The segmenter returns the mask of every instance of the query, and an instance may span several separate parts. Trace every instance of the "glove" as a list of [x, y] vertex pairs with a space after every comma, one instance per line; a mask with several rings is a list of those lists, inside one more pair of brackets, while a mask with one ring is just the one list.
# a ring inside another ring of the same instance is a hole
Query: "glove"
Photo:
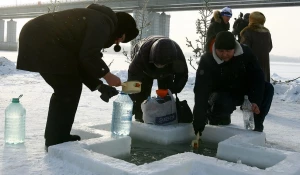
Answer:
[[205, 125], [201, 127], [197, 126], [194, 122], [193, 125], [195, 135], [197, 135], [198, 132], [199, 134], [199, 136], [201, 136], [204, 129]]
[[115, 89], [114, 87], [103, 84], [102, 84], [98, 90], [99, 91], [101, 92], [101, 96], [100, 97], [103, 101], [108, 102], [109, 102], [109, 99], [114, 96], [118, 94], [119, 93], [117, 89], [116, 91], [116, 87]]
[[201, 135], [202, 137], [202, 132], [199, 131], [195, 129], [194, 130], [196, 136], [198, 132], [200, 137]]

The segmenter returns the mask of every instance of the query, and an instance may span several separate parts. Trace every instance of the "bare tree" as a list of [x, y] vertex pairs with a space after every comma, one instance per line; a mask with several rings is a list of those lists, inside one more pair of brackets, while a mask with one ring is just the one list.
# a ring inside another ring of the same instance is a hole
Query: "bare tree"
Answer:
[[[151, 24], [149, 17], [150, 14], [147, 9], [147, 6], [149, 2], [149, 0], [140, 0], [139, 3], [140, 3], [139, 5], [141, 8], [134, 13], [134, 17], [136, 21], [138, 30], [140, 31], [138, 35], [135, 39], [131, 41], [131, 45], [133, 46], [141, 41], [143, 38], [147, 29]], [[122, 52], [125, 57], [126, 57], [126, 61], [124, 62], [131, 63], [133, 58], [131, 56], [128, 51], [124, 50], [124, 47]]]
[[56, 12], [58, 10], [60, 1], [58, 0], [50, 0], [51, 6], [46, 8], [48, 8], [48, 13]]
[[186, 36], [186, 38], [187, 46], [193, 49], [193, 56], [190, 56], [187, 60], [192, 67], [196, 70], [197, 64], [199, 64], [200, 59], [202, 55], [205, 51], [205, 48], [207, 36], [207, 31], [210, 24], [210, 17], [213, 13], [212, 9], [210, 8], [209, 3], [212, 0], [204, 0], [204, 7], [199, 10], [200, 16], [200, 20], [199, 17], [196, 21], [196, 33], [199, 34], [198, 39], [195, 40], [196, 44], [195, 46]]

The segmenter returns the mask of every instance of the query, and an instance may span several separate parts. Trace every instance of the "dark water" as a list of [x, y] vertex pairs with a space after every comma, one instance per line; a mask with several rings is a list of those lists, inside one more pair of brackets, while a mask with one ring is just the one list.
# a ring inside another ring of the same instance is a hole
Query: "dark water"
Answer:
[[132, 140], [131, 151], [131, 155], [122, 159], [126, 161], [137, 165], [141, 165], [145, 163], [149, 163], [160, 160], [169, 156], [174, 155], [179, 153], [190, 152], [194, 152], [194, 153], [212, 157], [215, 157], [217, 152], [217, 144], [208, 143], [200, 142], [199, 147], [197, 150], [193, 150], [191, 146], [190, 147], [191, 142], [182, 144], [161, 145], [153, 143], [149, 143], [144, 141], [138, 140]]

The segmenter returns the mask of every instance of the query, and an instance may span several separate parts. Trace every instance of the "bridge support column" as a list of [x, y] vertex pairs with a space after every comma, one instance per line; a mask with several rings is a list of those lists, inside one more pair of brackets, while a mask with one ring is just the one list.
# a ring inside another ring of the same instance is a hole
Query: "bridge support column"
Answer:
[[142, 31], [140, 31], [142, 34], [142, 38], [149, 37], [147, 36], [154, 35], [162, 35], [168, 37], [169, 37], [170, 23], [170, 15], [166, 15], [164, 12], [160, 14], [160, 13], [153, 12], [149, 12], [145, 10], [135, 10], [133, 13], [133, 17], [134, 17], [140, 30], [142, 27]]
[[5, 20], [1, 19], [0, 22], [0, 41], [1, 43], [4, 42], [4, 38], [5, 26]]
[[11, 20], [7, 22], [7, 42], [16, 42], [17, 26], [17, 22], [12, 20], [11, 18]]
[[6, 42], [1, 42], [0, 47], [1, 51], [2, 50], [17, 51], [18, 48], [18, 44], [16, 39], [17, 31], [17, 22], [12, 20], [12, 19], [9, 21], [7, 21], [7, 38]]

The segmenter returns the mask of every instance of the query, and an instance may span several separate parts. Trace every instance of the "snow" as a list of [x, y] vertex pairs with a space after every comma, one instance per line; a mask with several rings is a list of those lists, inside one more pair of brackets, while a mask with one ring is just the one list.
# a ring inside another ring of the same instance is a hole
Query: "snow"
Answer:
[[[233, 152], [244, 153], [245, 158], [235, 159], [235, 163], [210, 157], [203, 156], [192, 153], [184, 153], [171, 156], [159, 161], [138, 166], [115, 158], [113, 153], [121, 152], [125, 154], [130, 144], [130, 137], [122, 138], [110, 138], [107, 131], [98, 131], [101, 127], [106, 126], [108, 130], [112, 112], [112, 102], [115, 98], [111, 99], [109, 103], [101, 101], [99, 92], [91, 92], [84, 86], [81, 98], [74, 123], [72, 133], [77, 133], [82, 136], [83, 140], [79, 142], [72, 142], [50, 147], [47, 154], [44, 149], [44, 140], [43, 136], [47, 115], [49, 101], [53, 91], [44, 81], [38, 73], [15, 70], [15, 64], [18, 52], [0, 52], [0, 74], [0, 87], [1, 91], [0, 102], [0, 121], [1, 125], [0, 133], [4, 133], [4, 111], [11, 99], [23, 94], [20, 100], [27, 111], [26, 122], [26, 139], [24, 144], [18, 145], [8, 145], [4, 143], [4, 134], [0, 135], [0, 174], [8, 175], [19, 174], [73, 174], [173, 174], [184, 174], [188, 172], [192, 174], [234, 174], [278, 174], [296, 174], [300, 172], [295, 163], [299, 166], [300, 122], [299, 114], [300, 100], [300, 81], [297, 80], [287, 84], [280, 83], [275, 85], [275, 94], [270, 111], [264, 123], [265, 127], [264, 133], [249, 137], [244, 135], [243, 125], [242, 114], [238, 108], [232, 115], [232, 124], [227, 127], [217, 127], [207, 126], [201, 139], [209, 138], [219, 142], [219, 149], [223, 154], [227, 152], [227, 156], [234, 156]], [[300, 76], [299, 63], [287, 63], [271, 62], [271, 75], [274, 80], [289, 80]], [[126, 81], [128, 63], [125, 63], [125, 57], [119, 54], [104, 53], [104, 58], [107, 63], [114, 61], [110, 68], [112, 72], [121, 77], [122, 81]], [[186, 99], [192, 109], [194, 102], [193, 86], [195, 78], [195, 71], [190, 69], [188, 84], [179, 96], [181, 100]], [[262, 161], [264, 157], [272, 160], [273, 164], [265, 165], [258, 163], [267, 169], [264, 170], [242, 164], [245, 160]], [[154, 140], [164, 136], [157, 133], [162, 132], [168, 128], [160, 129], [156, 128], [156, 134], [146, 137]], [[101, 148], [108, 147], [113, 140], [125, 148], [115, 147], [109, 150]], [[133, 128], [139, 126], [139, 131], [144, 130], [145, 133], [156, 126], [148, 126], [144, 127], [133, 124]], [[266, 145], [262, 142], [265, 137], [267, 141]], [[186, 138], [177, 132], [175, 133], [181, 137]], [[156, 88], [156, 83], [154, 83], [153, 92]], [[104, 144], [108, 146], [99, 147]], [[191, 137], [188, 133], [186, 137]], [[262, 155], [257, 157], [252, 155]]]

